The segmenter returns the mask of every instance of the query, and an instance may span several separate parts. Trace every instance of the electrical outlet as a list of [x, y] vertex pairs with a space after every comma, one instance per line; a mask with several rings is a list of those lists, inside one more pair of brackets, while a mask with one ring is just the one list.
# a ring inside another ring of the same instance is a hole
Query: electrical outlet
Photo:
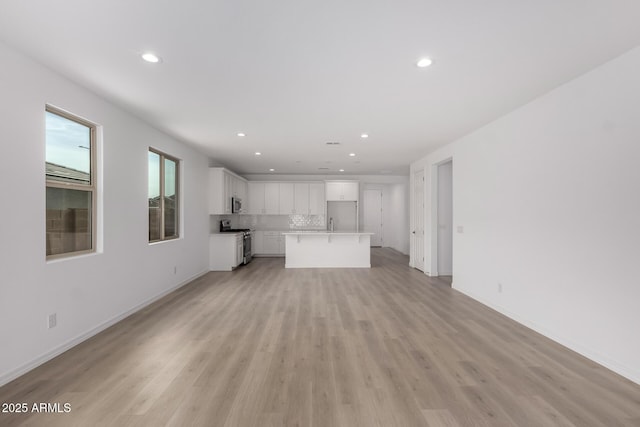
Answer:
[[498, 283], [497, 285], [497, 289], [498, 293], [502, 293], [503, 289], [502, 283]]
[[56, 327], [57, 323], [57, 314], [55, 313], [48, 315], [48, 329], [50, 329]]
[[461, 233], [460, 234], [464, 233], [464, 226], [457, 226], [457, 233]]

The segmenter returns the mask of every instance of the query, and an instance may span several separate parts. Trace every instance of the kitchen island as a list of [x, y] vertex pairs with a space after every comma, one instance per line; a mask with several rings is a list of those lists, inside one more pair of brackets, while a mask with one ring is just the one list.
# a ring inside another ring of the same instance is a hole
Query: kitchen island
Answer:
[[359, 232], [300, 231], [282, 233], [286, 240], [285, 251], [285, 268], [370, 268], [370, 239], [373, 233]]

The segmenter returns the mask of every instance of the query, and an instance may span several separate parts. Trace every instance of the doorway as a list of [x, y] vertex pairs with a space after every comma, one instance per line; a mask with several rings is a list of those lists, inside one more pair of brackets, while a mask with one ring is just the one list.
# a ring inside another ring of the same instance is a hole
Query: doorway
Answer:
[[412, 180], [413, 182], [413, 195], [412, 220], [413, 228], [410, 237], [410, 247], [412, 267], [424, 272], [424, 220], [425, 216], [424, 195], [425, 187], [424, 174], [424, 170], [419, 170], [413, 174]]
[[374, 189], [366, 189], [364, 192], [364, 231], [374, 233], [371, 237], [371, 247], [382, 247], [384, 243], [383, 238], [383, 210], [382, 191]]
[[452, 280], [453, 268], [453, 162], [450, 160], [437, 165], [437, 271], [437, 275], [446, 281], [450, 284]]

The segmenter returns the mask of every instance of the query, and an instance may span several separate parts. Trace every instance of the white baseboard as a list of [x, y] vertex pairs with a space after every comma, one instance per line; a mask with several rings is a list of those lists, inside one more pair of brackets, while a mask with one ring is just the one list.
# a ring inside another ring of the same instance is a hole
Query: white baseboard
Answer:
[[454, 289], [462, 293], [488, 307], [540, 334], [565, 347], [622, 376], [635, 383], [640, 385], [640, 373], [618, 362], [576, 343], [572, 340], [557, 334], [505, 309], [502, 307], [489, 302], [465, 290], [453, 287]]
[[88, 331], [72, 339], [17, 368], [7, 373], [0, 376], [0, 387], [25, 374], [88, 339], [92, 337], [129, 316], [162, 298], [167, 295], [193, 281], [209, 272], [207, 269], [176, 285], [148, 299], [126, 311], [102, 323]]

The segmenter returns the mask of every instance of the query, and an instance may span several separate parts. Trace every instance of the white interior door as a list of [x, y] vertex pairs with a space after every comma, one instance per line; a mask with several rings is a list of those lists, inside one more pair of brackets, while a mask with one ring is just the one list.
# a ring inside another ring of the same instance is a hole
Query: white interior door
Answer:
[[425, 187], [424, 178], [424, 170], [421, 170], [414, 173], [413, 178], [413, 213], [412, 211], [413, 227], [411, 237], [411, 244], [413, 267], [422, 271], [424, 271], [424, 218], [425, 214], [424, 205], [424, 191]]
[[382, 192], [381, 190], [368, 189], [364, 191], [364, 231], [374, 233], [371, 237], [370, 244], [373, 247], [379, 247], [383, 246], [383, 215]]
[[439, 276], [452, 276], [452, 258], [453, 254], [452, 250], [453, 242], [453, 199], [452, 176], [452, 171], [453, 163], [450, 161], [438, 166], [438, 173], [437, 216], [437, 221], [438, 225], [437, 236], [437, 269]]

